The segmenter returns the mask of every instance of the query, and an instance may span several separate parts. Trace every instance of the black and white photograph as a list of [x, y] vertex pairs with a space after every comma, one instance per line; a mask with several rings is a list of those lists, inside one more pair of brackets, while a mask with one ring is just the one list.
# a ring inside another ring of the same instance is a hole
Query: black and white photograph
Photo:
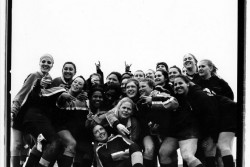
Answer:
[[1, 107], [3, 120], [0, 125], [1, 129], [3, 146], [0, 154], [3, 159], [3, 166], [18, 167], [236, 167], [247, 166], [247, 142], [245, 122], [247, 123], [246, 85], [245, 26], [244, 3], [234, 0], [91, 0], [13, 0], [5, 2], [5, 17], [4, 36], [5, 47], [1, 45], [1, 75], [1, 84]]

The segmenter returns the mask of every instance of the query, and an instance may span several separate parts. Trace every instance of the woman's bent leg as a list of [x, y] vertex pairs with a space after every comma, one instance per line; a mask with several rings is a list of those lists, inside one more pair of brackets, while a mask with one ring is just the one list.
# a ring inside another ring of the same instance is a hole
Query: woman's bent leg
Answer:
[[143, 144], [144, 148], [143, 158], [144, 160], [143, 159], [144, 165], [146, 167], [153, 167], [154, 165], [154, 156], [155, 146], [153, 138], [150, 136], [145, 136], [143, 140]]
[[74, 137], [72, 135], [69, 130], [61, 130], [63, 131], [59, 131], [58, 134], [62, 140], [63, 146], [64, 144], [64, 149], [63, 154], [59, 156], [57, 160], [58, 164], [59, 167], [70, 167], [72, 165], [74, 157], [75, 157], [76, 141]]
[[182, 158], [183, 158], [185, 162], [186, 161], [189, 167], [192, 167], [203, 166], [200, 160], [195, 157], [195, 155], [197, 148], [197, 144], [198, 140], [197, 138], [193, 138], [191, 139], [183, 140], [179, 141], [179, 145]]
[[210, 137], [207, 138], [203, 141], [206, 146], [207, 147], [204, 147], [205, 160], [206, 166], [207, 167], [216, 167], [216, 157], [215, 159], [216, 151], [216, 143], [214, 143], [212, 138]]
[[176, 166], [177, 167], [176, 165], [178, 165], [177, 148], [178, 150], [178, 142], [176, 138], [168, 137], [166, 137], [162, 143], [159, 152], [159, 159], [161, 166], [172, 167]]
[[235, 133], [231, 132], [221, 132], [219, 135], [219, 137], [217, 145], [221, 153], [222, 159], [224, 166], [225, 167], [233, 167], [235, 166], [232, 154], [231, 146], [231, 142], [232, 143], [235, 136]]
[[11, 167], [20, 167], [20, 158], [22, 146], [23, 146], [22, 133], [21, 131], [13, 128], [11, 128], [11, 139], [10, 150], [11, 158], [10, 156]]

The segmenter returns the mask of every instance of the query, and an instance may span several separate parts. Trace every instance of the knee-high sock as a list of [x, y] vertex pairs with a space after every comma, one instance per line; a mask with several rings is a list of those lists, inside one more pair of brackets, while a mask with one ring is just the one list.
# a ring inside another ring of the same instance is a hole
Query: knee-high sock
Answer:
[[[165, 164], [161, 164], [160, 162], [160, 167], [176, 167], [176, 163]], [[177, 165], [178, 167], [178, 162]]]
[[53, 167], [55, 164], [56, 160], [54, 160], [50, 162], [49, 167]]
[[137, 163], [132, 166], [133, 167], [142, 167], [144, 166], [140, 163]]
[[73, 158], [75, 157], [71, 157], [64, 155], [60, 155], [57, 160], [58, 166], [59, 167], [71, 167], [71, 166], [73, 163]]
[[188, 167], [187, 162], [183, 160], [183, 167]]
[[83, 167], [81, 166], [87, 167], [91, 167], [91, 166], [93, 162], [94, 161], [88, 160], [84, 160], [86, 159], [82, 160], [81, 162], [73, 162], [73, 167]]
[[39, 151], [35, 148], [37, 147], [33, 147], [26, 163], [26, 166], [24, 167], [32, 167], [36, 166], [39, 162], [40, 159], [42, 155], [42, 152]]
[[223, 156], [222, 159], [224, 166], [225, 167], [235, 167], [234, 161], [233, 160], [233, 156], [231, 155], [225, 155], [227, 156]]
[[143, 161], [144, 166], [147, 167], [154, 167], [154, 163], [155, 165], [154, 160], [149, 160], [144, 158]]
[[53, 162], [62, 151], [62, 149], [63, 147], [61, 142], [60, 139], [56, 139], [54, 140], [50, 143], [46, 145], [43, 151], [42, 156], [43, 159], [49, 162]]
[[205, 159], [206, 165], [206, 167], [216, 167], [216, 161], [214, 160], [216, 160], [214, 156], [209, 156], [211, 157], [206, 157]]

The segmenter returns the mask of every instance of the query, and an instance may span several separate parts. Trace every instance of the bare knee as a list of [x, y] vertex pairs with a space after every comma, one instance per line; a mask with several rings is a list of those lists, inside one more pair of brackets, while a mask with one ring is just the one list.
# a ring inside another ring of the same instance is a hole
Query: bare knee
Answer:
[[[171, 156], [174, 155], [175, 152], [176, 151], [168, 147], [164, 146], [165, 147], [161, 147], [159, 151], [159, 157], [160, 163], [166, 164], [170, 164], [171, 163], [176, 159], [178, 158], [176, 157]], [[176, 155], [177, 157], [177, 154]]]
[[147, 144], [149, 145], [145, 145], [144, 153], [144, 157], [149, 158], [147, 159], [152, 159], [153, 157], [155, 148], [154, 145]]
[[72, 140], [67, 141], [67, 147], [75, 148], [77, 143], [75, 139], [70, 139]]
[[232, 144], [235, 134], [232, 132], [221, 132], [219, 136], [219, 137], [218, 141], [217, 146], [219, 149], [219, 150], [223, 152], [225, 150], [231, 150], [232, 146]]
[[69, 157], [74, 157], [76, 150], [75, 152], [77, 142], [76, 141], [75, 139], [70, 139], [72, 140], [67, 141], [66, 146], [64, 151], [64, 155], [71, 156]]
[[203, 142], [206, 142], [202, 144], [205, 144], [206, 146], [202, 148], [204, 148], [204, 152], [206, 157], [215, 156], [216, 152], [216, 144], [212, 142], [214, 141], [212, 140], [207, 139], [209, 140]]
[[196, 159], [194, 155], [188, 152], [182, 152], [182, 154], [181, 154], [184, 161], [188, 162], [186, 163], [190, 163], [195, 159]]
[[11, 144], [11, 156], [19, 156], [21, 151], [23, 147], [23, 143], [22, 140], [14, 140]]
[[219, 142], [218, 141], [217, 146], [220, 151], [222, 156], [229, 155], [231, 155], [231, 149], [230, 145], [226, 144], [228, 143]]
[[159, 150], [159, 156], [162, 157], [170, 157], [170, 155], [175, 151], [165, 146], [163, 148], [162, 146]]

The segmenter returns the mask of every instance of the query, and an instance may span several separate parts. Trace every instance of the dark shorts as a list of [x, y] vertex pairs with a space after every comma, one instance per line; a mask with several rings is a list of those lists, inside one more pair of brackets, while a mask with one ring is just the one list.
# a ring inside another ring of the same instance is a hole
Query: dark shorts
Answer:
[[218, 104], [218, 132], [236, 132], [237, 130], [237, 103], [230, 99], [226, 97], [217, 95], [216, 97], [215, 95], [216, 100]]
[[184, 127], [181, 129], [177, 131], [176, 130], [175, 138], [177, 138], [179, 140], [185, 140], [193, 138], [200, 138], [200, 136], [199, 129], [197, 127], [193, 126], [188, 126], [190, 127], [185, 127], [184, 129]]
[[184, 140], [194, 138], [200, 138], [201, 136], [199, 124], [197, 118], [192, 114], [188, 112], [176, 112], [174, 116], [172, 130], [172, 137], [176, 138], [179, 140]]
[[231, 103], [221, 104], [220, 109], [219, 107], [220, 111], [219, 128], [219, 132], [236, 132], [237, 130], [237, 104], [233, 102]]
[[118, 163], [117, 167], [132, 167], [132, 164], [130, 159], [125, 159], [127, 160], [123, 160], [119, 165]]
[[39, 109], [32, 109], [28, 110], [24, 118], [23, 123], [23, 128], [24, 132], [29, 133], [34, 137], [37, 138], [38, 135], [41, 134], [45, 137], [46, 140], [50, 142], [50, 141], [54, 140], [57, 135], [55, 129], [52, 125], [51, 120], [46, 116], [40, 112], [39, 113]]
[[76, 156], [77, 158], [82, 160], [85, 159], [89, 160], [93, 160], [94, 156], [94, 151], [92, 143], [91, 143], [87, 141], [77, 141], [76, 150]]

